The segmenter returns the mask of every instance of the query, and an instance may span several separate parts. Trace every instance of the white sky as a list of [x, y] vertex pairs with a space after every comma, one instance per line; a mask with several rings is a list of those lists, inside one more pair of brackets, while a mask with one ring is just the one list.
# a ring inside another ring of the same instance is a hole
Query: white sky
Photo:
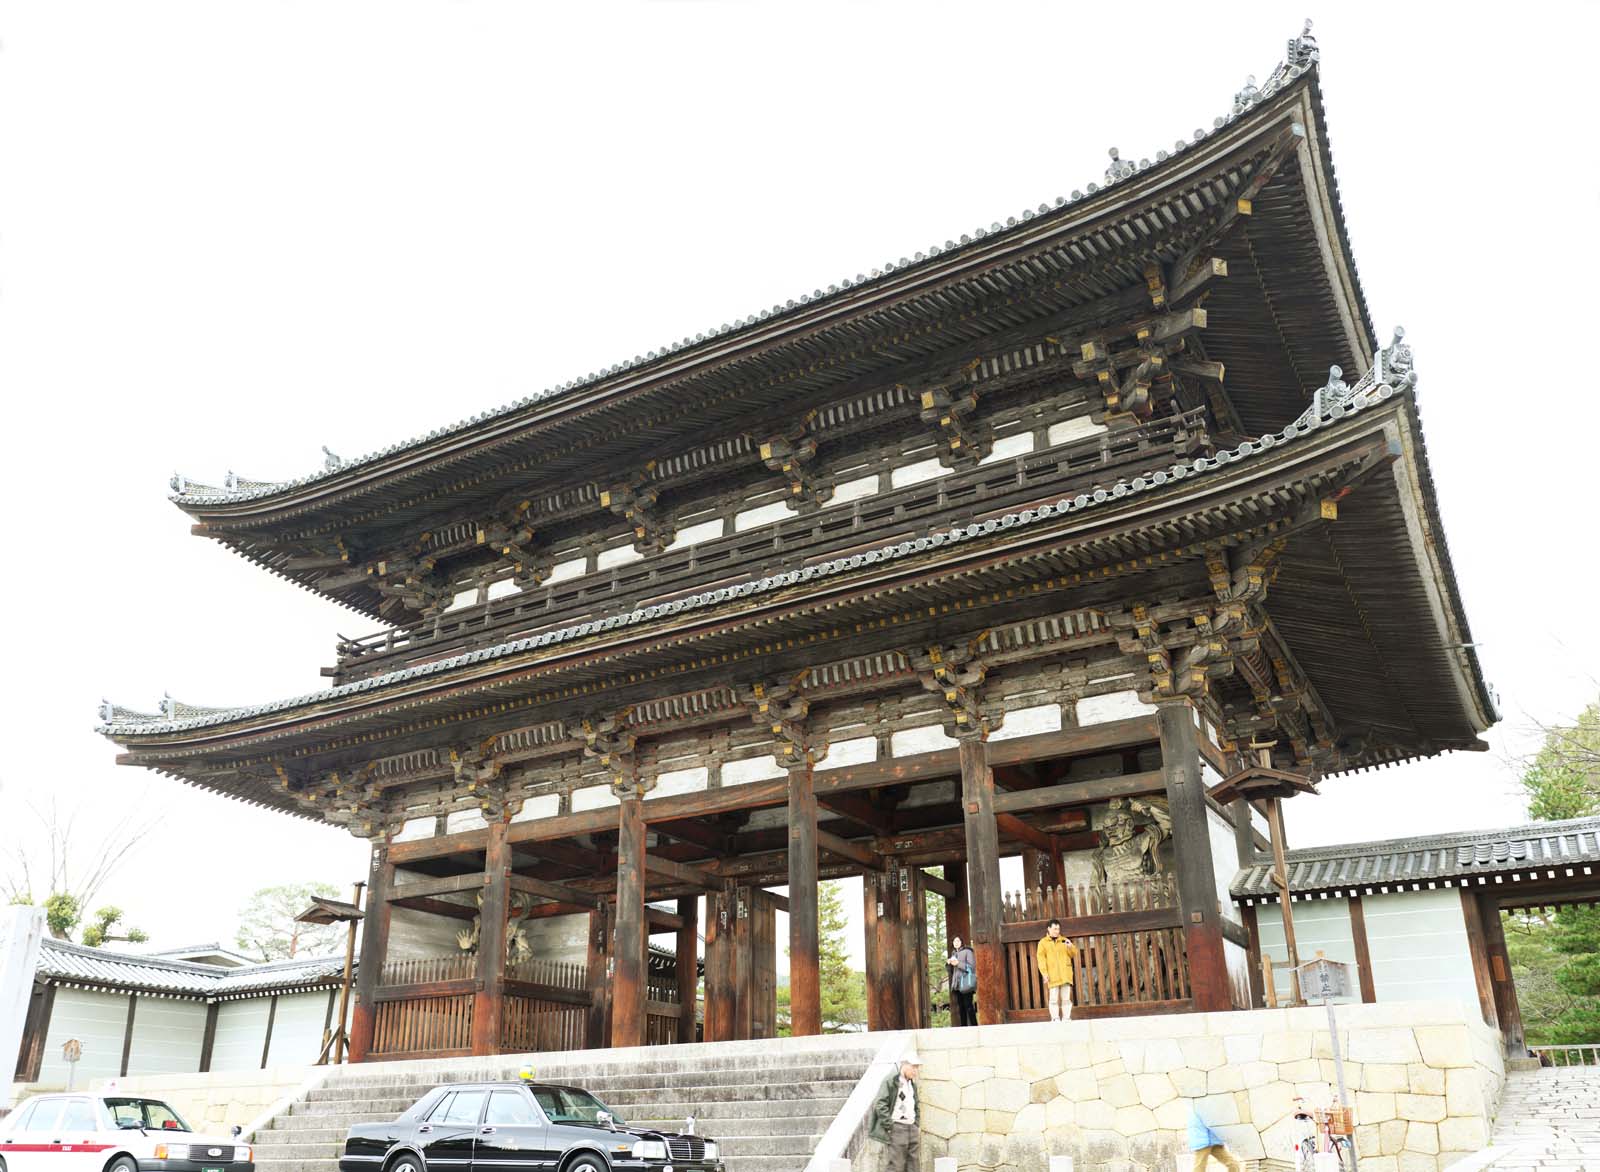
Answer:
[[[0, 681], [0, 825], [15, 842], [26, 798], [55, 793], [100, 834], [153, 814], [163, 825], [105, 892], [166, 945], [231, 936], [236, 910], [255, 887], [308, 878], [346, 884], [364, 871], [365, 847], [341, 832], [269, 814], [113, 764], [113, 747], [92, 732], [98, 700], [152, 707], [164, 691], [202, 705], [253, 702], [320, 688], [337, 633], [366, 634], [372, 625], [194, 538], [166, 494], [167, 476], [287, 478], [319, 468], [323, 443], [349, 458], [801, 294], [1100, 180], [1109, 146], [1147, 157], [1222, 113], [1248, 72], [1265, 77], [1304, 13], [1281, 5], [981, 5], [0, 3], [0, 384], [6, 396], [4, 454], [6, 669]], [[1416, 348], [1424, 420], [1452, 552], [1475, 636], [1507, 712], [1486, 753], [1336, 780], [1288, 813], [1294, 845], [1509, 823], [1522, 817], [1508, 758], [1528, 748], [1533, 723], [1571, 716], [1596, 694], [1594, 470], [1600, 410], [1587, 360], [1600, 176], [1590, 128], [1600, 6], [1530, 6], [1435, 17], [1431, 6], [1337, 4], [1317, 21], [1331, 140], [1355, 254], [1379, 331], [1404, 323]]]

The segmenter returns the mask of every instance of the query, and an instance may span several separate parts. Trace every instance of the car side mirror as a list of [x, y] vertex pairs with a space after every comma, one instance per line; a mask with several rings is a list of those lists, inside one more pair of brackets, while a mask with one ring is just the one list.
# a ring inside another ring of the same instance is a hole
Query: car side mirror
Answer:
[[118, 1129], [125, 1130], [137, 1130], [142, 1129], [142, 1125], [138, 1120], [122, 1119], [117, 1122]]
[[596, 1114], [596, 1120], [600, 1125], [610, 1127], [613, 1123], [613, 1116], [608, 1111], [598, 1111]]
[[242, 1126], [237, 1124], [232, 1126], [231, 1131], [231, 1135], [236, 1138], [242, 1134]]

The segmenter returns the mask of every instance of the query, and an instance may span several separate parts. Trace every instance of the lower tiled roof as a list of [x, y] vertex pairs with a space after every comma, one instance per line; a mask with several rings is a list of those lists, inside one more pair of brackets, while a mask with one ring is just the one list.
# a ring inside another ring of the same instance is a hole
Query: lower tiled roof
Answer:
[[42, 943], [35, 975], [58, 984], [221, 1000], [242, 995], [261, 995], [334, 983], [343, 978], [343, 956], [315, 957], [233, 967], [172, 960], [158, 956], [125, 954], [48, 938]]

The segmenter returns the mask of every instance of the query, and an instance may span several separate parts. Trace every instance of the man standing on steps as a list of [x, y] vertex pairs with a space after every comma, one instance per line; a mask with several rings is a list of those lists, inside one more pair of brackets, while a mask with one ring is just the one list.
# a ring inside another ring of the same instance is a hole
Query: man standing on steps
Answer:
[[1078, 950], [1076, 946], [1062, 937], [1060, 919], [1051, 919], [1047, 926], [1047, 935], [1040, 939], [1036, 955], [1038, 970], [1046, 985], [1047, 1006], [1051, 1021], [1065, 1021], [1070, 1019], [1072, 1010], [1074, 973]]
[[874, 1102], [868, 1128], [870, 1138], [887, 1145], [889, 1150], [883, 1172], [918, 1172], [919, 1126], [919, 1109], [914, 1083], [920, 1067], [920, 1059], [914, 1050], [909, 1050], [900, 1060], [897, 1068], [886, 1077]]

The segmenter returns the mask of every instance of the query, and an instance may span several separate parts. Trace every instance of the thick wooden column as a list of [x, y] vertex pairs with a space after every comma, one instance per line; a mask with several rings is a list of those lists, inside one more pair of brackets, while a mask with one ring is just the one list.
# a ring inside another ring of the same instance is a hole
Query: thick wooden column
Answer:
[[891, 877], [896, 869], [892, 864], [885, 872], [866, 872], [863, 876], [867, 1019], [868, 1029], [874, 1031], [908, 1028], [905, 963], [902, 951], [903, 935], [900, 928], [900, 898]]
[[735, 994], [733, 978], [733, 932], [735, 900], [731, 890], [708, 894], [705, 933], [705, 984], [704, 1041], [734, 1040]]
[[946, 956], [950, 939], [959, 935], [965, 943], [970, 943], [970, 921], [968, 909], [968, 894], [965, 864], [944, 864], [943, 870], [945, 879], [955, 888], [954, 894], [945, 898], [946, 930]]
[[471, 1050], [474, 1055], [488, 1055], [500, 1052], [504, 1004], [507, 943], [506, 938], [511, 850], [507, 836], [508, 826], [504, 820], [497, 819], [489, 823], [485, 848], [485, 881], [480, 909], [477, 972], [478, 989], [474, 999]]
[[1256, 854], [1254, 844], [1252, 822], [1252, 808], [1248, 799], [1240, 798], [1229, 804], [1228, 810], [1233, 822], [1237, 861], [1242, 868], [1254, 862]]
[[677, 908], [680, 923], [676, 937], [676, 965], [677, 985], [680, 1013], [677, 1041], [682, 1044], [695, 1042], [696, 1004], [698, 981], [698, 918], [699, 896], [679, 897]]
[[355, 1063], [366, 1061], [372, 1045], [375, 1020], [375, 993], [381, 982], [381, 975], [386, 959], [391, 913], [389, 896], [394, 884], [394, 866], [388, 859], [389, 846], [386, 840], [374, 840], [367, 889], [367, 911], [362, 923], [361, 958], [355, 986], [356, 1002], [352, 1017], [350, 1044], [350, 1062]]
[[1488, 894], [1480, 894], [1478, 898], [1489, 962], [1489, 970], [1496, 1013], [1508, 1056], [1521, 1057], [1527, 1054], [1525, 1034], [1511, 968], [1498, 901]]
[[904, 984], [905, 1028], [928, 1028], [931, 1023], [931, 997], [928, 985], [928, 946], [925, 894], [921, 869], [902, 865], [890, 872], [898, 889], [900, 952]]
[[[35, 982], [32, 989], [13, 1081], [33, 1082], [38, 1080], [55, 997], [55, 985]], [[208, 1012], [208, 1023], [213, 1020], [216, 1007], [213, 1003]]]
[[1166, 794], [1172, 821], [1172, 837], [1180, 908], [1183, 914], [1192, 996], [1197, 1011], [1219, 1011], [1232, 1009], [1231, 987], [1228, 976], [1198, 745], [1198, 735], [1191, 704], [1186, 699], [1164, 701], [1157, 710]]
[[617, 880], [616, 936], [614, 962], [611, 1046], [615, 1047], [642, 1046], [646, 1043], [647, 955], [647, 928], [644, 908], [646, 832], [642, 797], [624, 798], [620, 804]]
[[976, 962], [979, 1025], [1002, 1023], [1007, 1002], [1001, 930], [1002, 920], [998, 833], [993, 809], [994, 781], [986, 742], [975, 735], [959, 741], [959, 755], [962, 777], [962, 800], [967, 856], [970, 930]]
[[817, 805], [814, 789], [812, 765], [808, 763], [788, 771], [788, 874], [791, 1034], [798, 1037], [822, 1033], [819, 970]]
[[1463, 887], [1460, 894], [1469, 951], [1483, 1019], [1490, 1026], [1500, 1028], [1490, 964], [1490, 949], [1487, 937], [1484, 905], [1475, 892]]
[[590, 998], [585, 1025], [585, 1046], [594, 1049], [606, 1047], [608, 1035], [607, 1025], [610, 1005], [610, 977], [608, 962], [611, 954], [610, 939], [611, 925], [608, 904], [590, 911], [586, 947], [586, 965], [587, 987]]

